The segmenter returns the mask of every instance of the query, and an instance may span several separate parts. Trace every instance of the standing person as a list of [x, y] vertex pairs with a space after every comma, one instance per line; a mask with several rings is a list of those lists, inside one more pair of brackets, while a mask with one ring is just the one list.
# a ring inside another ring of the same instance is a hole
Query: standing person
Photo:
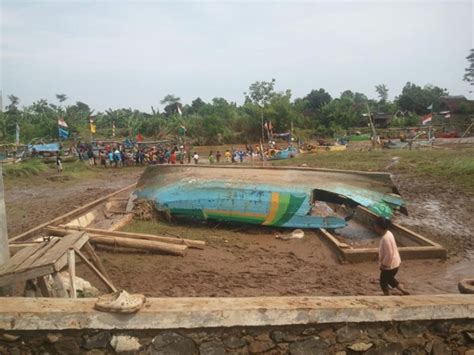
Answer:
[[60, 154], [58, 150], [56, 153], [56, 165], [58, 173], [62, 173], [63, 168], [62, 165], [62, 157], [61, 159]]
[[92, 149], [93, 148], [89, 148], [89, 150], [87, 152], [88, 161], [90, 166], [94, 166], [95, 164], [95, 160], [94, 153]]
[[229, 150], [226, 150], [225, 154], [224, 155], [225, 159], [227, 163], [231, 162], [231, 154]]
[[199, 156], [195, 151], [193, 155], [194, 163], [197, 164], [198, 164]]
[[216, 154], [216, 162], [219, 163], [220, 163], [221, 156], [222, 156], [220, 152], [221, 151], [217, 151]]
[[176, 164], [176, 154], [174, 149], [173, 149], [170, 156], [170, 163], [172, 164]]
[[395, 277], [399, 269], [401, 262], [400, 256], [393, 233], [388, 230], [391, 224], [390, 220], [380, 217], [375, 221], [375, 231], [381, 238], [379, 246], [379, 266], [381, 271], [380, 276], [380, 285], [384, 295], [390, 295], [390, 288], [396, 288], [404, 295], [410, 295], [408, 293]]
[[210, 153], [208, 157], [209, 163], [212, 164], [213, 164], [215, 160], [214, 161], [213, 151], [210, 151]]

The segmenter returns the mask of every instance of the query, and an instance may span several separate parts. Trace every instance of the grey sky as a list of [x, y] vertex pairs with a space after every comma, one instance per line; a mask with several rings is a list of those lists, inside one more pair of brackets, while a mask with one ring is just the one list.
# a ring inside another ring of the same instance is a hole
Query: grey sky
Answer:
[[207, 101], [217, 96], [239, 103], [243, 102], [243, 93], [253, 81], [276, 79], [276, 90], [292, 89], [293, 98], [303, 96], [313, 89], [326, 88], [334, 97], [347, 89], [365, 93], [370, 97], [376, 97], [374, 86], [382, 82], [388, 86], [390, 99], [399, 94], [407, 80], [420, 85], [431, 83], [448, 89], [451, 94], [462, 94], [472, 98], [468, 84], [462, 81], [469, 49], [473, 47], [473, 6], [471, 1], [459, 2], [292, 2], [172, 3], [124, 1], [17, 1], [1, 0], [1, 65], [0, 80], [4, 98], [13, 92], [24, 106], [43, 97], [53, 102], [55, 93], [65, 93], [69, 98], [68, 102], [83, 101], [95, 109], [130, 107], [150, 111], [150, 105], [159, 106], [159, 101], [167, 94], [176, 94], [187, 104], [198, 96]]

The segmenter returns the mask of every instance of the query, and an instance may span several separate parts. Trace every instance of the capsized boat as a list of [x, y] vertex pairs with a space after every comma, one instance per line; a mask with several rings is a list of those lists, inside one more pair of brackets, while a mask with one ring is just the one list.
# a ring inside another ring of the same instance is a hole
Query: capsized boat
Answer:
[[[139, 180], [133, 198], [152, 200], [157, 208], [175, 216], [191, 217], [204, 220], [214, 220], [293, 228], [324, 228], [328, 229], [343, 228], [357, 206], [363, 206], [380, 216], [391, 219], [394, 210], [399, 209], [406, 212], [404, 203], [392, 182], [389, 174], [306, 168], [246, 167], [192, 166], [159, 165], [148, 167]], [[347, 211], [346, 215], [336, 214], [335, 210]]]

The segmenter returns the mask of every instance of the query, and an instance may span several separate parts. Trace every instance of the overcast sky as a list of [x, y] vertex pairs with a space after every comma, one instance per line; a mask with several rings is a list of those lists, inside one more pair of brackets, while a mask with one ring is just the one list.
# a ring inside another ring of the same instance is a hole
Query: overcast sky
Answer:
[[243, 94], [252, 82], [275, 78], [277, 91], [291, 89], [294, 98], [304, 96], [313, 89], [325, 88], [333, 97], [348, 89], [376, 97], [374, 86], [383, 82], [388, 86], [390, 100], [398, 95], [407, 80], [422, 86], [429, 83], [446, 88], [452, 94], [461, 94], [472, 98], [469, 86], [462, 78], [467, 64], [466, 57], [473, 46], [473, 6], [471, 1], [457, 2], [424, 1], [414, 2], [294, 2], [168, 3], [153, 1], [37, 1], [1, 0], [1, 62], [0, 81], [5, 103], [7, 95], [14, 94], [20, 98], [21, 106], [42, 98], [55, 101], [55, 94], [64, 92], [69, 98], [67, 102], [86, 101], [94, 110], [127, 107], [150, 111], [150, 105], [162, 107], [158, 103], [167, 93], [181, 97], [183, 103], [189, 103], [198, 96], [207, 101], [217, 96], [239, 103], [243, 103]]

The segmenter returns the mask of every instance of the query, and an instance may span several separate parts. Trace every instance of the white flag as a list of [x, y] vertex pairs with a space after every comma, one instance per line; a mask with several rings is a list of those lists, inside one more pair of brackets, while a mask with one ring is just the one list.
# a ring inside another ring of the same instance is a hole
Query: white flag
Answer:
[[66, 127], [67, 128], [68, 126], [64, 119], [64, 117], [58, 117], [58, 125], [62, 127]]
[[182, 112], [178, 104], [177, 106], [177, 113], [178, 111], [179, 115], [182, 115]]

